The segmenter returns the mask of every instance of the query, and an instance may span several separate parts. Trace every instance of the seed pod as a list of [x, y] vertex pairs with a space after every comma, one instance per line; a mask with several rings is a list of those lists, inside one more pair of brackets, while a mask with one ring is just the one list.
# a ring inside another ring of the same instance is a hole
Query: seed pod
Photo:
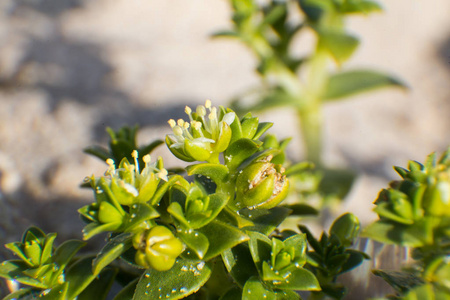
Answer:
[[145, 268], [152, 268], [158, 271], [165, 271], [170, 269], [174, 265], [176, 258], [183, 252], [184, 247], [181, 241], [173, 235], [173, 234], [167, 227], [158, 225], [149, 230], [144, 231], [135, 235], [133, 239], [133, 246], [137, 251], [135, 257], [135, 262]]
[[248, 166], [238, 175], [236, 183], [237, 192], [236, 201], [236, 205], [238, 208], [245, 207], [252, 209], [267, 209], [272, 208], [279, 204], [287, 195], [289, 186], [289, 182], [282, 167], [274, 164], [270, 162], [271, 156], [270, 156], [264, 161], [258, 161], [253, 163]]

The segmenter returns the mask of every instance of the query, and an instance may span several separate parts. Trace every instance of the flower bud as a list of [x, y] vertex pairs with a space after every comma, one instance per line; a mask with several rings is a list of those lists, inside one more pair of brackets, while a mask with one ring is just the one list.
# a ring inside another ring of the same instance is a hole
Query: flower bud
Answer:
[[286, 197], [288, 192], [289, 182], [282, 167], [274, 164], [270, 162], [272, 156], [268, 156], [265, 161], [258, 161], [253, 163], [248, 166], [238, 175], [236, 183], [237, 192], [236, 201], [236, 205], [238, 208], [245, 207], [252, 209], [269, 209], [274, 207], [280, 203]]
[[229, 125], [234, 121], [235, 113], [231, 112], [225, 114], [223, 109], [219, 112], [216, 107], [211, 107], [211, 101], [207, 100], [204, 106], [198, 106], [194, 113], [191, 108], [186, 107], [185, 111], [189, 118], [189, 122], [179, 119], [176, 123], [174, 119], [168, 121], [174, 133], [166, 136], [166, 143], [172, 153], [177, 157], [185, 161], [218, 161], [218, 154], [226, 150], [230, 142], [232, 133]]
[[181, 241], [173, 235], [173, 234], [167, 227], [158, 225], [148, 230], [144, 231], [135, 235], [132, 241], [134, 247], [137, 251], [135, 257], [135, 262], [145, 268], [152, 268], [158, 271], [165, 271], [170, 269], [174, 265], [176, 258], [183, 252], [184, 247]]

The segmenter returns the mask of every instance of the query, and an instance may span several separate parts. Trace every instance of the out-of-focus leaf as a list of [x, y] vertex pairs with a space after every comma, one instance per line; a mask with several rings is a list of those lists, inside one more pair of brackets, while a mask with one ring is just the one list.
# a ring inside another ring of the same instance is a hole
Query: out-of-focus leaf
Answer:
[[322, 47], [328, 50], [338, 64], [342, 64], [345, 61], [351, 56], [358, 46], [359, 42], [357, 38], [351, 35], [341, 32], [337, 31], [325, 30], [318, 30], [319, 38], [319, 47]]
[[397, 87], [406, 88], [406, 85], [398, 79], [393, 76], [376, 71], [366, 70], [353, 70], [338, 73], [331, 76], [328, 83], [323, 99], [328, 102], [338, 100], [342, 98], [369, 91], [380, 88], [391, 87]]

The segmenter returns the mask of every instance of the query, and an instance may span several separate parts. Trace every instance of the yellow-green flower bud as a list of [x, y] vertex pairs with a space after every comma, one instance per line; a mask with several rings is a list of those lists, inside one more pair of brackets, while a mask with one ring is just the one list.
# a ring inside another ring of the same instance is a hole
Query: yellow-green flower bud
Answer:
[[174, 264], [177, 257], [183, 252], [184, 248], [183, 243], [177, 238], [173, 234], [167, 227], [158, 225], [148, 230], [147, 230], [135, 235], [133, 239], [133, 246], [137, 251], [135, 257], [135, 262], [145, 268], [152, 268], [158, 271], [165, 271], [170, 269]]
[[252, 209], [269, 209], [274, 207], [280, 203], [286, 197], [288, 192], [289, 182], [284, 172], [284, 168], [281, 167], [270, 162], [272, 156], [268, 156], [264, 161], [257, 161], [244, 168], [237, 178], [236, 185], [237, 190], [236, 203], [235, 203], [238, 208], [245, 207]]
[[220, 113], [216, 107], [211, 107], [211, 101], [207, 100], [204, 106], [199, 105], [194, 113], [191, 108], [186, 107], [185, 111], [189, 118], [189, 123], [181, 119], [177, 121], [171, 119], [168, 122], [174, 132], [166, 137], [166, 143], [172, 153], [177, 157], [185, 161], [205, 161], [218, 162], [218, 154], [226, 150], [230, 142], [232, 133], [229, 125], [234, 121], [235, 113], [231, 112], [224, 114], [222, 109]]

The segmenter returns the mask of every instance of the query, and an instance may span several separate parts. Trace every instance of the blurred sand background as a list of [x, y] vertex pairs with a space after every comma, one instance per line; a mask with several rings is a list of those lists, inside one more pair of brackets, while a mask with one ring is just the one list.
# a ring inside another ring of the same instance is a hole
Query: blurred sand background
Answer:
[[[184, 105], [195, 107], [210, 98], [215, 105], [226, 105], [230, 98], [259, 82], [253, 70], [256, 62], [251, 54], [238, 41], [209, 38], [213, 32], [230, 27], [230, 10], [227, 0], [158, 1], [154, 0], [0, 0], [0, 244], [16, 240], [24, 229], [33, 223], [48, 232], [58, 231], [60, 241], [69, 238], [80, 238], [83, 225], [74, 211], [93, 200], [91, 191], [79, 189], [79, 185], [85, 176], [104, 173], [105, 167], [101, 162], [82, 153], [82, 149], [93, 144], [107, 144], [106, 125], [116, 129], [121, 126], [139, 124], [141, 128], [139, 142], [144, 143], [163, 136], [171, 130], [166, 121], [170, 118], [184, 117]], [[365, 67], [388, 71], [403, 79], [411, 88], [409, 92], [385, 90], [327, 105], [325, 109], [325, 158], [329, 165], [352, 167], [360, 176], [341, 211], [353, 211], [366, 224], [375, 218], [371, 205], [379, 190], [396, 177], [392, 165], [405, 166], [409, 158], [421, 161], [432, 151], [443, 152], [450, 144], [450, 0], [415, 1], [403, 0], [383, 0], [385, 12], [367, 17], [353, 17], [348, 24], [352, 31], [361, 37], [362, 43], [357, 53], [345, 67]], [[275, 122], [272, 131], [282, 137], [295, 136], [288, 150], [292, 158], [299, 160], [303, 154], [295, 117], [289, 110], [278, 110], [260, 114], [261, 119]], [[308, 50], [308, 40], [299, 40], [299, 52]], [[167, 155], [167, 150], [161, 147], [157, 154]], [[167, 164], [176, 165], [178, 161], [171, 159]]]

